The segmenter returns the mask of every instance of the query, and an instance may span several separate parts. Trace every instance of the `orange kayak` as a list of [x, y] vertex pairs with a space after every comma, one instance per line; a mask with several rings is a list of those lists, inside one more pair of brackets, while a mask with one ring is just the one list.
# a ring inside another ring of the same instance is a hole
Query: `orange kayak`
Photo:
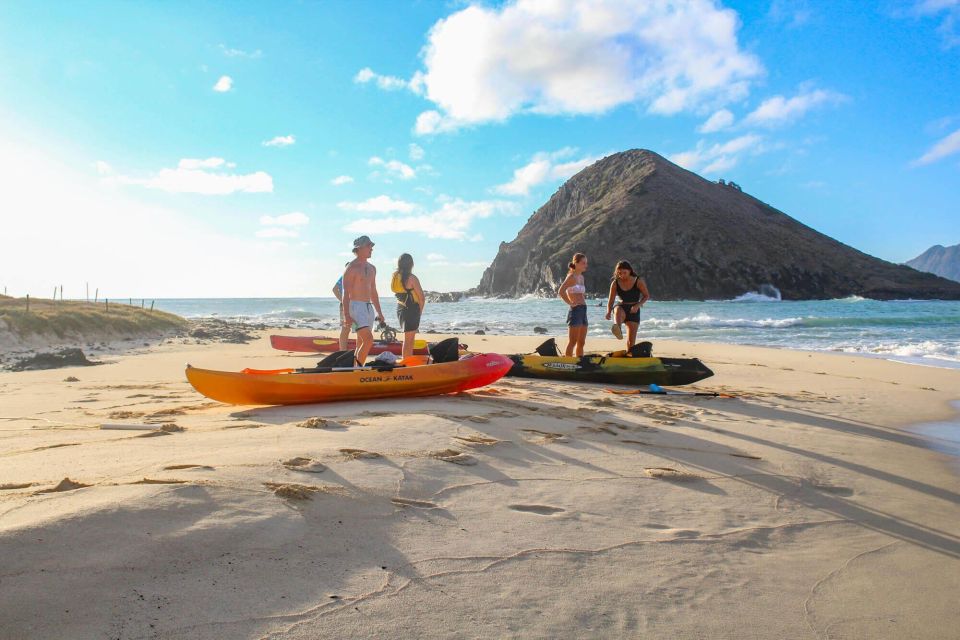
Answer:
[[293, 370], [225, 372], [202, 369], [187, 365], [186, 376], [193, 387], [206, 397], [229, 404], [252, 405], [286, 405], [348, 400], [426, 396], [458, 392], [491, 384], [505, 375], [514, 363], [509, 358], [498, 354], [472, 354], [453, 362], [426, 364], [415, 366], [397, 366], [388, 370], [377, 370], [372, 368], [340, 370], [321, 373], [299, 373]]

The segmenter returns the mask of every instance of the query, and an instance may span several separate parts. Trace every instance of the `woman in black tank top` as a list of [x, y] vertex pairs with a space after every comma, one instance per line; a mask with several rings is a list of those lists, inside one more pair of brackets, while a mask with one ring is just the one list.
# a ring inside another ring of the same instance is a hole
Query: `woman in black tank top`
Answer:
[[[607, 321], [611, 319], [611, 315], [615, 313], [614, 325], [610, 328], [618, 339], [623, 338], [621, 324], [626, 322], [628, 330], [627, 345], [628, 352], [635, 343], [639, 323], [640, 309], [650, 297], [647, 287], [643, 279], [636, 274], [629, 262], [622, 260], [615, 267], [613, 279], [611, 283], [606, 316]], [[620, 300], [615, 306], [614, 303], [616, 298]]]

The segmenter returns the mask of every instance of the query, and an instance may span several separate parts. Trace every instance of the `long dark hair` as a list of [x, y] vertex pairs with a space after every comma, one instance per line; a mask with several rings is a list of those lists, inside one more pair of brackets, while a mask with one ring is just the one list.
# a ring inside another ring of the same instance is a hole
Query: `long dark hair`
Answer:
[[404, 253], [399, 256], [397, 264], [397, 272], [400, 276], [401, 286], [406, 287], [406, 283], [412, 272], [414, 264], [413, 258], [410, 254]]
[[574, 271], [576, 264], [583, 260], [586, 256], [583, 252], [578, 252], [573, 255], [571, 262], [568, 265], [568, 272]]
[[613, 276], [612, 280], [617, 280], [618, 275], [617, 271], [621, 269], [628, 269], [633, 277], [639, 277], [629, 262], [625, 260], [621, 260], [617, 262], [613, 272]]

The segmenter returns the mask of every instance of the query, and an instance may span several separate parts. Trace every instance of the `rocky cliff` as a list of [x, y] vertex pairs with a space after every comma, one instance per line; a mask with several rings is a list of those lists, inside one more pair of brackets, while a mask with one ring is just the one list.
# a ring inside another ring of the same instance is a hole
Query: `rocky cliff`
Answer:
[[947, 247], [936, 245], [930, 248], [923, 253], [905, 264], [920, 271], [932, 273], [941, 277], [960, 282], [960, 244]]
[[575, 251], [587, 253], [591, 265], [585, 276], [588, 293], [607, 295], [613, 266], [620, 259], [628, 259], [645, 278], [655, 299], [729, 299], [768, 284], [779, 289], [783, 299], [828, 299], [857, 295], [879, 299], [920, 298], [960, 299], [960, 284], [869, 256], [818, 232], [732, 186], [708, 181], [647, 150], [633, 150], [610, 155], [573, 176], [534, 214], [512, 242], [501, 243], [497, 256], [471, 294], [513, 297], [533, 293], [553, 296], [566, 273], [566, 265]]

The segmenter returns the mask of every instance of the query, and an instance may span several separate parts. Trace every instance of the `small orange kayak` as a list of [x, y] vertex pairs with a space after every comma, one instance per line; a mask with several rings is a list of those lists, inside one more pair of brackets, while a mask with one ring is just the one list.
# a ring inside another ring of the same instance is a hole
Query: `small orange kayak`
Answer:
[[[339, 350], [339, 338], [324, 336], [296, 336], [270, 335], [271, 346], [276, 350], [312, 353], [331, 353]], [[388, 351], [400, 356], [402, 349], [402, 341], [391, 341], [375, 340], [369, 354], [374, 356]], [[428, 352], [428, 343], [424, 340], [415, 340], [413, 353], [424, 354]], [[356, 349], [356, 339], [348, 339], [347, 349], [352, 350]]]
[[338, 370], [319, 373], [285, 370], [226, 372], [201, 369], [187, 365], [186, 376], [191, 385], [200, 393], [209, 398], [229, 404], [250, 405], [280, 405], [303, 404], [336, 401], [425, 396], [452, 393], [489, 385], [504, 376], [514, 363], [508, 358], [498, 354], [470, 354], [456, 361], [412, 366], [401, 366], [380, 370], [371, 368]]

